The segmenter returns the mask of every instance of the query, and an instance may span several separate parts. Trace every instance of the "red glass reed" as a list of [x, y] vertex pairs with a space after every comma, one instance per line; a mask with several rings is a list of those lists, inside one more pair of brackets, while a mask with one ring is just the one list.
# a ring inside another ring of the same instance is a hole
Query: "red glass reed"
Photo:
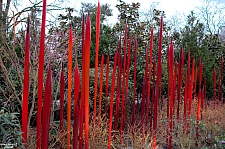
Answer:
[[84, 87], [85, 111], [85, 149], [88, 149], [88, 139], [89, 123], [89, 85], [90, 63], [90, 52], [91, 36], [91, 26], [90, 15], [89, 13], [86, 21], [85, 38], [85, 48], [84, 61], [85, 59], [84, 66], [85, 70], [84, 75]]
[[44, 58], [45, 40], [45, 33], [46, 15], [46, 8], [47, 4], [46, 0], [43, 0], [42, 18], [41, 30], [40, 41], [40, 47], [39, 58], [38, 75], [38, 101], [37, 118], [37, 132], [36, 139], [37, 137], [36, 144], [36, 148], [39, 149], [41, 148], [41, 117], [42, 101], [42, 97], [43, 83], [44, 65]]
[[114, 59], [114, 64], [112, 78], [111, 94], [110, 97], [110, 119], [109, 126], [108, 141], [108, 149], [110, 149], [111, 141], [112, 124], [113, 108], [114, 93], [115, 79], [116, 73], [117, 57], [118, 54], [116, 52]]
[[104, 54], [102, 54], [101, 61], [100, 76], [100, 89], [99, 93], [100, 91], [99, 96], [99, 105], [98, 120], [98, 125], [100, 128], [100, 123], [101, 123], [100, 119], [101, 115], [102, 103], [102, 90], [103, 76], [104, 62]]
[[[129, 84], [128, 84], [130, 72], [130, 54], [132, 42], [132, 37], [130, 34], [129, 40], [128, 51], [127, 60], [126, 71], [125, 69], [126, 75], [126, 87], [125, 100], [126, 98], [125, 103], [126, 104], [126, 100], [130, 100], [129, 99], [129, 93], [128, 95]], [[123, 117], [126, 117], [126, 108], [124, 108], [125, 110], [124, 114], [125, 116]], [[124, 120], [125, 122], [125, 119]]]
[[46, 82], [44, 96], [43, 112], [44, 116], [42, 117], [42, 121], [44, 125], [42, 125], [42, 144], [41, 148], [44, 149], [48, 149], [49, 132], [50, 120], [51, 103], [52, 97], [52, 84], [51, 73], [51, 69], [49, 65], [49, 68]]
[[68, 55], [68, 96], [67, 111], [67, 149], [70, 149], [70, 133], [71, 117], [71, 100], [72, 84], [72, 43], [73, 45], [72, 41], [73, 43], [72, 38], [72, 27], [70, 27], [69, 40]]
[[[170, 93], [170, 81], [171, 83], [170, 76], [170, 47], [168, 47], [167, 56], [167, 68], [168, 82], [168, 92], [167, 107], [167, 117], [169, 120], [169, 107]], [[167, 141], [168, 143], [168, 138]], [[168, 131], [167, 133], [169, 133]]]
[[79, 101], [79, 97], [80, 83], [80, 78], [79, 74], [78, 65], [76, 65], [74, 79], [74, 120], [73, 135], [73, 149], [77, 149], [78, 147], [78, 134], [79, 118], [79, 109], [78, 105]]
[[172, 40], [171, 41], [169, 49], [169, 59], [168, 57], [169, 61], [168, 59], [169, 65], [169, 78], [168, 76], [170, 83], [169, 82], [169, 86], [170, 84], [169, 89], [170, 87], [169, 92], [170, 90], [169, 94], [170, 92], [169, 96], [170, 100], [169, 101], [170, 105], [169, 110], [170, 117], [169, 115], [170, 120], [169, 123], [170, 128], [169, 137], [169, 149], [172, 149], [172, 133], [173, 129], [172, 131], [173, 127], [173, 104], [174, 100], [173, 102], [174, 98], [173, 100], [174, 94], [174, 88], [173, 75], [174, 71], [173, 73], [174, 59], [174, 52]]
[[155, 90], [156, 76], [156, 61], [154, 58], [153, 65], [153, 79], [152, 83], [153, 81], [152, 88], [152, 99], [153, 105], [152, 103], [153, 106], [152, 105], [151, 107], [151, 111], [150, 126], [150, 130], [152, 130], [152, 126], [154, 126], [152, 124], [154, 113], [153, 109], [154, 111], [154, 107], [152, 107], [154, 106], [155, 96]]
[[95, 125], [96, 115], [96, 105], [97, 93], [98, 77], [98, 56], [99, 44], [100, 28], [100, 2], [98, 2], [97, 12], [96, 19], [96, 44], [95, 59], [95, 71], [94, 86], [94, 123]]
[[201, 97], [200, 93], [201, 95], [201, 88], [199, 88], [198, 93], [198, 98], [197, 113], [196, 128], [196, 146], [198, 146], [199, 136], [199, 131], [198, 133], [199, 129], [199, 122], [201, 118], [201, 100], [200, 95]]
[[108, 99], [108, 91], [109, 77], [109, 55], [107, 58], [106, 71], [106, 90], [105, 99], [106, 97], [105, 102], [105, 113], [107, 113]]
[[134, 126], [136, 119], [136, 107], [135, 103], [136, 95], [136, 67], [137, 63], [136, 65], [137, 61], [137, 47], [138, 47], [137, 43], [138, 45], [137, 40], [135, 37], [134, 48], [134, 97], [133, 104], [132, 119], [132, 123]]
[[146, 134], [148, 131], [148, 126], [149, 118], [149, 114], [150, 100], [150, 82], [149, 84], [150, 80], [150, 74], [148, 77], [148, 81], [146, 81], [147, 85], [147, 92], [146, 96], [147, 94], [146, 99], [146, 113], [145, 111], [146, 119], [145, 117], [146, 123], [145, 124]]
[[114, 126], [115, 130], [118, 130], [118, 123], [119, 115], [120, 107], [119, 109], [120, 101], [120, 96], [121, 82], [121, 78], [122, 66], [121, 57], [119, 53], [118, 52], [117, 58], [118, 56], [118, 73], [117, 84], [118, 82], [117, 87], [117, 91], [116, 96], [117, 94], [116, 99], [116, 109], [115, 120], [115, 124]]
[[[190, 84], [190, 60], [191, 62], [190, 55], [190, 48], [188, 51], [188, 62], [187, 75], [187, 80], [188, 78], [187, 85], [188, 90], [189, 92]], [[189, 102], [189, 93], [187, 93], [187, 102]]]
[[154, 115], [153, 130], [153, 149], [155, 149], [157, 145], [156, 143], [156, 139], [157, 123], [157, 110], [158, 106], [159, 90], [160, 86], [159, 86], [161, 79], [161, 73], [162, 75], [161, 70], [160, 72], [162, 66], [161, 65], [162, 49], [162, 41], [163, 25], [163, 17], [161, 17], [160, 24], [159, 42], [158, 47], [158, 66], [157, 73], [156, 88], [156, 92], [155, 90], [156, 94], [154, 104]]
[[124, 101], [125, 102], [124, 87], [124, 81], [125, 83], [124, 79], [124, 75], [123, 74], [123, 78], [122, 82], [123, 80], [122, 85], [122, 104], [121, 113], [121, 117], [120, 132], [120, 142], [122, 145], [122, 136], [123, 132], [124, 128], [123, 130], [124, 126], [124, 118], [125, 112], [124, 111], [125, 105]]
[[30, 50], [30, 18], [28, 14], [27, 27], [25, 47], [25, 52], [24, 69], [24, 79], [23, 92], [22, 109], [22, 133], [23, 131], [22, 138], [23, 136], [22, 143], [24, 144], [25, 148], [27, 148], [27, 144], [26, 146], [27, 140], [27, 130], [28, 110], [29, 92], [29, 72]]
[[[79, 149], [83, 149], [83, 128], [84, 124], [83, 126], [84, 120], [83, 121], [84, 115], [84, 86], [82, 86], [86, 83], [84, 83], [84, 79], [82, 79], [82, 83], [81, 98], [80, 112], [78, 113], [80, 113], [79, 116], [80, 120], [79, 135]], [[84, 29], [85, 31], [84, 27], [85, 23], [84, 22], [84, 14], [82, 14], [82, 78], [85, 78], [85, 69], [84, 71], [85, 67], [84, 68], [85, 61], [84, 57], [85, 55], [85, 51], [84, 36]]]
[[150, 99], [151, 82], [152, 64], [152, 57], [153, 41], [153, 36], [154, 38], [153, 29], [154, 31], [153, 27], [151, 30], [150, 39], [150, 59], [149, 64], [150, 62], [150, 67], [148, 73], [148, 85], [147, 83], [148, 87], [147, 99], [146, 114], [146, 133], [148, 130], [148, 117], [149, 113]]
[[125, 92], [124, 94], [125, 90], [124, 92], [125, 88], [124, 90], [125, 86], [124, 84], [125, 82], [125, 75], [124, 74], [126, 73], [123, 73], [123, 77], [122, 80], [123, 78], [122, 83], [122, 103], [121, 114], [121, 118], [120, 133], [120, 142], [122, 145], [122, 136], [123, 132], [124, 128], [123, 130], [124, 126], [123, 128], [124, 123], [124, 119], [125, 111], [124, 113], [125, 109], [124, 110], [125, 106]]
[[[177, 77], [178, 81], [177, 92], [177, 103], [180, 102], [180, 96], [181, 88], [180, 84], [182, 84], [180, 82], [182, 81], [180, 75], [181, 77], [181, 71], [180, 73], [181, 70], [180, 66], [181, 68], [180, 59], [179, 57], [178, 66], [178, 77], [177, 75], [178, 79]], [[177, 116], [176, 117], [178, 122], [179, 118], [179, 114], [178, 105], [177, 107]]]
[[77, 64], [75, 68], [74, 83], [74, 107], [78, 106], [79, 96], [80, 86], [80, 82], [79, 69]]
[[[127, 36], [128, 30], [128, 26], [126, 23], [125, 27], [124, 40], [124, 47], [123, 51], [124, 57], [124, 62], [123, 67], [124, 77], [126, 77], [126, 66], [127, 68], [126, 61], [126, 56], [127, 42]], [[123, 79], [124, 81], [125, 84], [125, 78]]]
[[[64, 85], [65, 87], [64, 82], [64, 73], [63, 68], [62, 66], [60, 81], [60, 137], [62, 141], [63, 140], [64, 128], [63, 130], [64, 116]], [[63, 144], [61, 140], [60, 144], [60, 149], [63, 149]]]
[[178, 62], [174, 62], [176, 63], [174, 64], [175, 66], [174, 75], [173, 84], [174, 82], [173, 89], [174, 87], [173, 101], [173, 114], [175, 110], [175, 105], [174, 107], [175, 103], [176, 91], [177, 84], [176, 86], [177, 81], [178, 71]]

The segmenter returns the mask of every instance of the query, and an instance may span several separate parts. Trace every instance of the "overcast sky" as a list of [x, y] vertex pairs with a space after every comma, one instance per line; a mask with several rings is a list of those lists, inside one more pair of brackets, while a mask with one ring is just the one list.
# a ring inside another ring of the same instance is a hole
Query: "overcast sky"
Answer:
[[[166, 17], [165, 22], [167, 19], [171, 21], [170, 16], [172, 16], [176, 13], [180, 13], [179, 17], [180, 21], [178, 22], [176, 21], [177, 24], [182, 24], [185, 18], [184, 14], [185, 15], [191, 14], [190, 13], [190, 11], [196, 9], [196, 7], [201, 5], [200, 1], [205, 1], [203, 0], [124, 0], [127, 4], [132, 4], [132, 2], [140, 2], [141, 6], [140, 7], [140, 12], [147, 11], [148, 11], [150, 6], [153, 2], [158, 3], [157, 7], [155, 8], [157, 9], [165, 11]], [[53, 3], [57, 5], [58, 4], [53, 1], [60, 2], [58, 1], [63, 2], [63, 4], [58, 5], [63, 8], [69, 8], [67, 7], [75, 8], [75, 10], [79, 10], [81, 6], [81, 2], [88, 3], [92, 3], [97, 5], [98, 1], [98, 0], [47, 0], [47, 4], [49, 4]], [[113, 24], [117, 21], [117, 17], [119, 12], [115, 6], [119, 3], [118, 0], [99, 0], [101, 4], [110, 4], [110, 7], [113, 11], [113, 17], [109, 18], [107, 23], [109, 24]], [[26, 7], [32, 6], [31, 1], [34, 3], [40, 2], [42, 0], [15, 0], [19, 6], [17, 6], [19, 12], [20, 11]], [[47, 14], [47, 20], [51, 20], [50, 19], [54, 22], [57, 17], [57, 14], [64, 13], [66, 12], [64, 11], [54, 11], [51, 16]], [[225, 4], [225, 0], [209, 0], [212, 1], [221, 1], [219, 2]], [[17, 12], [13, 6], [12, 4], [11, 6], [11, 10], [13, 10]], [[3, 3], [7, 2], [5, 1], [7, 0], [3, 0]], [[54, 15], [55, 19], [51, 19]], [[23, 15], [27, 15], [23, 17], [25, 17], [28, 15], [26, 14]]]
[[[194, 7], [196, 4], [195, 0], [123, 0], [127, 3], [131, 3], [130, 4], [133, 2], [140, 2], [141, 6], [140, 10], [141, 9], [148, 9], [148, 8], [153, 1], [155, 2], [159, 2], [159, 8], [160, 8], [168, 13], [172, 13], [176, 11], [188, 12], [189, 11], [194, 8]], [[112, 8], [115, 8], [116, 4], [118, 3], [117, 0], [100, 0], [100, 3], [104, 4], [106, 3], [110, 4]], [[98, 0], [77, 0], [77, 2], [87, 2], [96, 3], [97, 5]]]
[[[194, 9], [197, 4], [196, 0], [128, 0], [124, 0], [125, 2], [130, 4], [133, 2], [140, 2], [141, 6], [140, 5], [140, 10], [148, 10], [150, 6], [150, 4], [154, 1], [154, 2], [158, 2], [158, 6], [157, 9], [165, 11], [165, 12], [168, 17], [176, 12], [184, 13], [187, 14], [192, 10]], [[98, 2], [98, 0], [59, 0], [61, 1], [65, 1], [65, 3], [60, 7], [73, 7], [77, 9], [79, 9], [81, 5], [81, 2], [87, 2], [95, 4], [99, 3]], [[111, 23], [115, 22], [118, 14], [118, 11], [116, 7], [115, 7], [118, 2], [117, 0], [99, 0], [101, 4], [105, 4], [106, 3], [111, 5], [111, 7], [110, 7], [113, 11], [113, 17], [109, 19], [109, 23]], [[34, 2], [34, 1], [38, 2], [41, 0], [17, 0], [17, 1], [19, 5], [19, 9], [17, 10], [20, 10], [31, 5], [30, 1]], [[49, 4], [55, 1], [56, 0], [47, 0], [47, 4]], [[5, 1], [7, 0], [2, 0]]]
[[[197, 4], [196, 0], [124, 0], [125, 2], [130, 4], [133, 2], [140, 2], [141, 6], [140, 5], [140, 10], [148, 10], [152, 2], [157, 2], [158, 4], [157, 9], [165, 11], [165, 12], [167, 16], [168, 17], [172, 15], [176, 12], [187, 14], [192, 10], [194, 9]], [[118, 2], [117, 0], [100, 0], [101, 5], [106, 3], [111, 5], [111, 9], [113, 9], [113, 17], [109, 19], [109, 23], [111, 23], [115, 22], [118, 15], [118, 11], [116, 7], [115, 7]], [[79, 8], [81, 2], [87, 2], [96, 3], [97, 5], [98, 0], [76, 0], [76, 2], [75, 7]]]

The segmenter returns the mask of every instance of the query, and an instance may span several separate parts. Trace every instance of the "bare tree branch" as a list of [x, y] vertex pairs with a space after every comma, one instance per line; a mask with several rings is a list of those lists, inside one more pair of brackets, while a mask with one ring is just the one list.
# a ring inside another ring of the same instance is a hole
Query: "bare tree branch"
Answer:
[[[41, 12], [42, 5], [39, 5], [43, 2], [41, 1], [37, 3], [36, 3], [29, 7], [27, 7], [23, 9], [19, 12], [18, 12], [14, 15], [15, 17], [16, 25], [17, 25], [22, 22], [25, 22], [23, 21], [27, 19], [25, 18], [19, 20], [21, 21], [18, 21], [22, 14], [26, 12], [30, 12], [33, 8], [39, 8], [36, 10]], [[55, 5], [47, 5], [47, 9], [48, 7], [47, 11], [49, 12], [50, 11], [62, 10], [66, 9]], [[9, 19], [8, 24], [12, 24], [13, 18], [14, 17], [10, 17], [10, 21]], [[13, 25], [9, 25], [8, 28], [9, 28]]]
[[206, 30], [205, 32], [209, 32], [211, 34], [216, 34], [221, 27], [224, 23], [225, 13], [225, 5], [222, 1], [218, 0], [202, 0], [201, 3], [201, 5], [196, 7], [199, 12], [199, 19], [205, 22]]
[[5, 11], [5, 15], [8, 16], [8, 14], [10, 6], [11, 0], [7, 0], [6, 8]]
[[3, 90], [1, 86], [0, 87], [0, 92], [2, 92], [2, 93], [6, 100], [7, 99], [9, 102], [9, 97], [8, 99], [4, 90]]
[[2, 13], [3, 9], [2, 8], [3, 4], [3, 0], [0, 0], [0, 16]]
[[10, 86], [13, 91], [13, 93], [15, 97], [18, 101], [21, 105], [21, 100], [19, 99], [14, 86], [10, 80], [8, 76], [8, 72], [4, 64], [3, 63], [1, 56], [0, 58], [0, 66], [2, 70], [7, 82]]

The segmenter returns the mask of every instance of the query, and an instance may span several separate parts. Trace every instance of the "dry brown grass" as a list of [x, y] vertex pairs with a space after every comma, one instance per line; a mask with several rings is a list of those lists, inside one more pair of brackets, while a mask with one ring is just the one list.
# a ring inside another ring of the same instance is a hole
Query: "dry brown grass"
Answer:
[[215, 143], [215, 137], [222, 136], [224, 136], [225, 138], [225, 119], [224, 121], [225, 115], [225, 104], [219, 105], [216, 106], [216, 109], [214, 109], [213, 103], [212, 101], [207, 103], [210, 105], [212, 105], [213, 106], [208, 106], [206, 110], [204, 112], [203, 110], [202, 116], [204, 131], [202, 131], [202, 136], [207, 144], [211, 144]]
[[[202, 119], [199, 126], [199, 147], [195, 147], [196, 139], [196, 117], [197, 101], [193, 100], [190, 122], [188, 119], [187, 121], [189, 127], [188, 131], [184, 131], [183, 117], [183, 113], [181, 112], [179, 121], [176, 120], [176, 113], [174, 117], [173, 138], [173, 149], [198, 149], [202, 148], [206, 149], [206, 147], [213, 148], [215, 141], [215, 137], [221, 136], [225, 136], [225, 121], [223, 120], [225, 117], [225, 105], [218, 105], [214, 110], [212, 102], [208, 102], [207, 109], [202, 111]], [[145, 128], [141, 128], [139, 124], [135, 126], [128, 125], [121, 138], [119, 131], [113, 129], [112, 135], [112, 139], [111, 148], [114, 149], [130, 148], [135, 149], [152, 149], [152, 133], [149, 127], [147, 131]], [[90, 120], [89, 131], [89, 140], [90, 148], [103, 149], [107, 148], [108, 142], [108, 123], [109, 121], [104, 114], [101, 118], [101, 124], [99, 128], [98, 123], [98, 119], [94, 125], [92, 120]], [[166, 114], [166, 106], [163, 106], [159, 113], [158, 122], [157, 139], [157, 143], [160, 148], [168, 148], [167, 138], [168, 140], [168, 135], [167, 131], [169, 127], [168, 120]], [[63, 133], [64, 139], [60, 139], [60, 135], [59, 128], [57, 124], [51, 124], [50, 135], [49, 148], [59, 148], [60, 140], [64, 147], [66, 147], [66, 135], [67, 134]], [[30, 128], [28, 132], [28, 149], [36, 149], [36, 128]], [[181, 111], [183, 110], [183, 106], [181, 106]], [[122, 143], [120, 142], [122, 137]], [[71, 133], [72, 135], [72, 128]]]

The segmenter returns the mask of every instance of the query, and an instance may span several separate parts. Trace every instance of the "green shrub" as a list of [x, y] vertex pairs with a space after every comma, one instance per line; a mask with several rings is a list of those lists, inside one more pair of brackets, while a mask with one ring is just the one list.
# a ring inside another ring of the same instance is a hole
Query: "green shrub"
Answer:
[[0, 148], [3, 147], [7, 147], [4, 145], [14, 145], [12, 146], [17, 147], [24, 148], [24, 147], [21, 142], [22, 142], [22, 134], [19, 120], [17, 119], [17, 115], [20, 113], [10, 113], [4, 108], [2, 108], [0, 112], [0, 140], [1, 140], [0, 144], [1, 144]]

